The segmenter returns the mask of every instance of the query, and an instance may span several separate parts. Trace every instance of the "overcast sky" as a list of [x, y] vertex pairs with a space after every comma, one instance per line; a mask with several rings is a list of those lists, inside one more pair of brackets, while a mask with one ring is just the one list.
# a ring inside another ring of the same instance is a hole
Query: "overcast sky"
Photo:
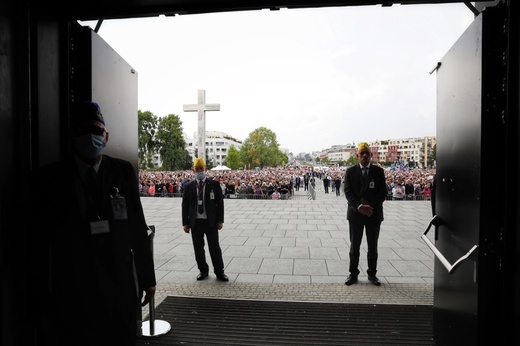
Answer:
[[[276, 133], [280, 146], [295, 154], [325, 149], [331, 146], [363, 141], [436, 135], [436, 73], [429, 74], [473, 20], [473, 13], [463, 4], [439, 4], [435, 5], [395, 5], [391, 7], [372, 6], [223, 13], [104, 21], [98, 34], [138, 72], [138, 106], [141, 111], [149, 111], [158, 116], [179, 115], [185, 133], [191, 138], [197, 130], [197, 112], [183, 112], [183, 105], [197, 103], [197, 90], [206, 90], [206, 103], [220, 103], [220, 112], [206, 112], [206, 131], [223, 131], [242, 141], [256, 128], [265, 127]], [[95, 27], [96, 22], [85, 22], [84, 25]]]

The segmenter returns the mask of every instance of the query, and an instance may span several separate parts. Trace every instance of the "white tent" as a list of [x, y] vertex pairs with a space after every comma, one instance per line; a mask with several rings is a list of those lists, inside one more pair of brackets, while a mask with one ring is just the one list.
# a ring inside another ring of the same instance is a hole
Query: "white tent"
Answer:
[[224, 165], [219, 165], [215, 167], [210, 170], [217, 171], [227, 171], [232, 169]]

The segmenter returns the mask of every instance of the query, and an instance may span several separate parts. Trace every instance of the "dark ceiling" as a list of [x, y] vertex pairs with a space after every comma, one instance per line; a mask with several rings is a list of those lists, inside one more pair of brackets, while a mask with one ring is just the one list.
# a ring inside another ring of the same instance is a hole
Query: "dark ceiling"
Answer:
[[411, 5], [424, 4], [457, 3], [464, 3], [464, 1], [444, 0], [387, 1], [361, 0], [286, 0], [282, 1], [276, 0], [157, 0], [77, 0], [69, 1], [64, 4], [60, 1], [49, 1], [33, 0], [31, 10], [40, 17], [63, 17], [76, 20], [89, 20], [146, 17], [151, 17], [161, 15], [176, 15], [239, 11], [259, 10], [263, 9], [278, 10], [284, 8], [310, 8], [356, 6], [378, 5], [383, 6], [391, 6], [395, 4]]

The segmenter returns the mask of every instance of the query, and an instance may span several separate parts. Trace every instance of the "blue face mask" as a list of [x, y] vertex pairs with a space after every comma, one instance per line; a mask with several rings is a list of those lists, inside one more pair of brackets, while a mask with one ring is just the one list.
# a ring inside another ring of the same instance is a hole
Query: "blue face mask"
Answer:
[[74, 148], [77, 154], [82, 157], [89, 158], [94, 158], [101, 154], [106, 146], [106, 141], [103, 135], [88, 134], [75, 137], [74, 142]]
[[203, 180], [205, 177], [205, 172], [196, 172], [195, 175], [196, 179], [199, 180]]

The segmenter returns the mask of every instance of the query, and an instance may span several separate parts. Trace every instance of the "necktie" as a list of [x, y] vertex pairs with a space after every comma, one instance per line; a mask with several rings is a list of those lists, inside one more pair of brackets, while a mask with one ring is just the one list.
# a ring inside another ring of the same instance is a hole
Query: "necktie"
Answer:
[[90, 166], [87, 170], [87, 182], [86, 180], [88, 190], [87, 193], [92, 196], [95, 201], [96, 199], [97, 192], [98, 188], [97, 179], [97, 174], [93, 166]]
[[199, 181], [198, 194], [198, 211], [201, 215], [204, 211], [203, 200], [203, 192], [204, 184], [202, 180]]
[[87, 171], [86, 180], [86, 187], [87, 189], [86, 194], [89, 200], [88, 205], [90, 206], [89, 213], [93, 215], [96, 214], [97, 207], [99, 203], [99, 188], [97, 180], [97, 174], [94, 167], [90, 166]]
[[368, 178], [368, 169], [367, 167], [363, 167], [362, 170], [363, 178], [363, 182], [364, 186], [366, 186]]

